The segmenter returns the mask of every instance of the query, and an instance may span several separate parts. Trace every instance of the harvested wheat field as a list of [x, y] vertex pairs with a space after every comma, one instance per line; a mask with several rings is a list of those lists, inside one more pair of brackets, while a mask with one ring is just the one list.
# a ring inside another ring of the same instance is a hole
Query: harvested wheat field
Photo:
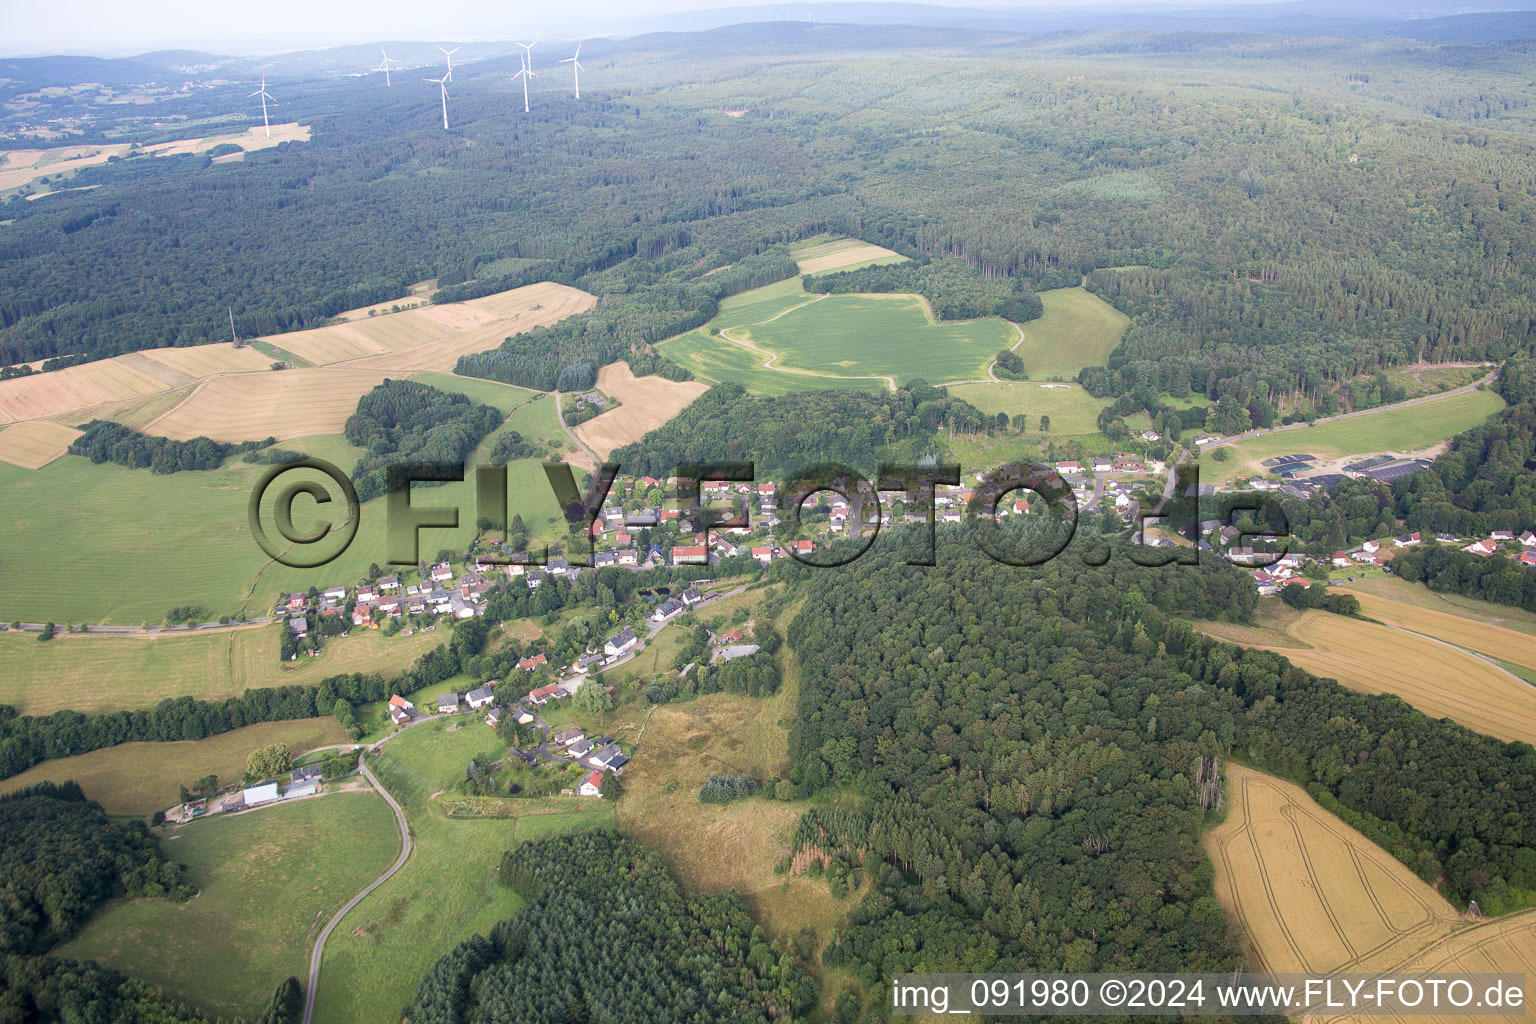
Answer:
[[359, 398], [390, 375], [382, 371], [336, 367], [308, 367], [277, 372], [215, 376], [204, 381], [182, 403], [144, 427], [144, 432], [176, 439], [188, 439], [201, 436], [228, 442], [268, 438], [284, 439], [341, 432], [347, 418], [354, 412]]
[[1334, 679], [1348, 688], [1367, 693], [1394, 693], [1432, 718], [1448, 717], [1472, 730], [1507, 741], [1536, 742], [1536, 688], [1485, 661], [1449, 645], [1389, 627], [1319, 611], [1308, 611], [1287, 628], [1287, 633], [1307, 646], [1299, 648], [1272, 648], [1312, 674]]
[[1447, 901], [1394, 858], [1322, 808], [1301, 787], [1234, 763], [1227, 763], [1228, 818], [1204, 838], [1216, 869], [1215, 895], [1244, 931], [1245, 950], [1255, 970], [1271, 972], [1363, 972], [1387, 969], [1450, 933], [1462, 922], [1459, 914]]
[[121, 362], [121, 357], [50, 371], [0, 382], [0, 423], [54, 415], [114, 402], [143, 397], [178, 386], [174, 380], [165, 379], [145, 369]]
[[1495, 625], [1476, 621], [1463, 616], [1422, 607], [1370, 593], [1349, 589], [1360, 602], [1364, 616], [1404, 629], [1426, 634], [1462, 647], [1536, 670], [1536, 640], [1527, 634]]
[[855, 239], [840, 239], [796, 250], [794, 254], [800, 272], [804, 274], [823, 273], [873, 261], [898, 262], [905, 258], [891, 250]]
[[626, 361], [603, 366], [598, 375], [597, 389], [621, 402], [620, 406], [605, 412], [573, 429], [577, 438], [604, 459], [616, 448], [640, 440], [644, 434], [665, 424], [696, 398], [707, 390], [709, 386], [697, 381], [677, 382], [659, 376], [635, 377]]
[[135, 152], [128, 143], [76, 146], [11, 151], [0, 170], [0, 191], [17, 188], [41, 177], [68, 174], [85, 167], [104, 164], [113, 156], [125, 159], [192, 154], [202, 152], [224, 143], [234, 143], [248, 152], [294, 141], [308, 141], [311, 135], [310, 126], [293, 123], [271, 125], [270, 139], [263, 127], [257, 126], [238, 132], [189, 139], [175, 140], [142, 147]]
[[30, 421], [13, 425], [0, 432], [0, 460], [29, 469], [38, 469], [65, 454], [68, 446], [81, 432], [64, 425], [47, 421]]
[[152, 349], [133, 354], [195, 379], [221, 373], [268, 371], [273, 360], [249, 346], [237, 347], [229, 343], [216, 344], [187, 347]]
[[[1536, 963], [1536, 910], [1526, 910], [1458, 931], [1411, 958], [1393, 967], [1392, 973], [1422, 976], [1443, 976], [1462, 973], [1510, 973], [1526, 971], [1529, 983], [1529, 966]], [[1527, 1003], [1524, 1015], [1450, 1015], [1432, 1014], [1397, 1017], [1348, 1018], [1343, 1016], [1313, 1018], [1318, 1024], [1339, 1024], [1356, 1019], [1386, 1024], [1489, 1024], [1532, 1019], [1536, 1014], [1529, 1001], [1529, 987], [1527, 983]]]

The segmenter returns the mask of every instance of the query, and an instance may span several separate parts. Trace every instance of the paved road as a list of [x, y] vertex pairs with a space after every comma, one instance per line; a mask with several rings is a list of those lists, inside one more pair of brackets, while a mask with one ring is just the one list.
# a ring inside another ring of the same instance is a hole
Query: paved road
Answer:
[[1441, 400], [1470, 392], [1498, 377], [1501, 370], [1496, 369], [1474, 383], [1444, 392], [1419, 397], [1392, 404], [1265, 429], [1252, 430], [1222, 438], [1203, 446], [1202, 451], [1209, 451], [1225, 445], [1262, 436], [1305, 428], [1311, 426], [1354, 418]]
[[443, 716], [432, 714], [426, 714], [401, 729], [385, 737], [359, 753], [358, 766], [360, 772], [386, 801], [394, 813], [401, 833], [402, 847], [400, 854], [389, 868], [346, 903], [328, 922], [318, 937], [312, 952], [302, 1024], [311, 1024], [318, 990], [319, 971], [326, 942], [335, 928], [350, 911], [376, 889], [387, 881], [403, 867], [413, 849], [408, 824], [399, 804], [373, 774], [366, 764], [366, 755], [378, 749], [386, 742], [408, 729]]

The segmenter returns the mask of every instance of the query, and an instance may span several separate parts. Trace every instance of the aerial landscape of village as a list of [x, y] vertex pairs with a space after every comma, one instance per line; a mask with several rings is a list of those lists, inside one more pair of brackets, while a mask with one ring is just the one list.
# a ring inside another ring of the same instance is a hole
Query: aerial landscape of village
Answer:
[[1532, 1020], [1536, 961], [1536, 0], [1481, 7], [1416, 0], [1030, 0], [922, 3], [584, 0], [565, 9], [283, 0], [257, 11], [167, 0], [145, 8], [85, 1], [8, 12], [0, 76], [0, 1024], [584, 1024], [1201, 1017], [1309, 1021]]

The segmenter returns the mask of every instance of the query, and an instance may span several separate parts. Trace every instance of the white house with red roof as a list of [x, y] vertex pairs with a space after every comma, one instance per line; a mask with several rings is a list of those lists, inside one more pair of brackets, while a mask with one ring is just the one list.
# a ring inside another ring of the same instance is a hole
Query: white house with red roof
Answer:
[[601, 770], [594, 770], [584, 777], [578, 789], [579, 795], [583, 797], [596, 797], [601, 798], [601, 785], [603, 774]]

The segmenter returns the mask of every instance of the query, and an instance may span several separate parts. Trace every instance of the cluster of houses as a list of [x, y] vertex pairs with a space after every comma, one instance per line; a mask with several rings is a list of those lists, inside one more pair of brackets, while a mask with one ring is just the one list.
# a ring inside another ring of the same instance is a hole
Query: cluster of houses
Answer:
[[[1488, 537], [1466, 544], [1461, 550], [1482, 557], [1490, 557], [1508, 545], [1518, 542], [1518, 560], [1522, 566], [1536, 568], [1536, 532], [1527, 530], [1517, 536], [1511, 531], [1492, 531]], [[1446, 542], [1459, 543], [1460, 539], [1441, 535], [1447, 537]]]
[[427, 577], [419, 583], [403, 584], [399, 576], [383, 576], [373, 583], [352, 587], [334, 586], [317, 591], [315, 598], [306, 593], [285, 594], [276, 610], [287, 617], [289, 629], [297, 637], [305, 637], [312, 627], [311, 616], [349, 616], [353, 627], [375, 627], [387, 619], [405, 615], [448, 614], [459, 620], [484, 613], [484, 600], [495, 584], [478, 568], [457, 576], [448, 562], [432, 565]]
[[[1459, 547], [1462, 551], [1482, 557], [1490, 557], [1501, 550], [1509, 549], [1518, 555], [1518, 560], [1523, 566], [1536, 568], [1536, 532], [1528, 530], [1518, 535], [1510, 531], [1492, 531], [1488, 537], [1467, 543], [1465, 539], [1449, 533], [1436, 533], [1432, 539], [1437, 543]], [[1352, 549], [1334, 552], [1331, 563], [1336, 567], [1379, 564], [1384, 560], [1383, 549], [1388, 542], [1395, 549], [1404, 549], [1418, 545], [1426, 538], [1419, 532], [1411, 532], [1396, 537], [1388, 541], [1368, 540]]]

